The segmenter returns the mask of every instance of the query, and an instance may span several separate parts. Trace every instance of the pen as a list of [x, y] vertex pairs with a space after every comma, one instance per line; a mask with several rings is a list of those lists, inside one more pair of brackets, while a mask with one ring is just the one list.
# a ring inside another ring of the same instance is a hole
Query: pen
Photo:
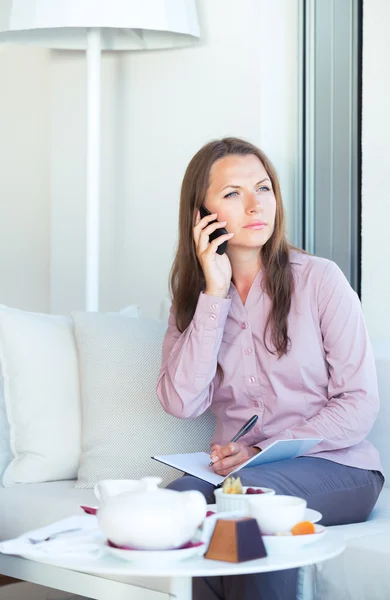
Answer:
[[[249, 419], [235, 435], [230, 441], [229, 443], [234, 442], [235, 442], [244, 435], [250, 431], [257, 421], [258, 419], [258, 415], [255, 415]], [[208, 466], [212, 466], [214, 463], [211, 461]]]

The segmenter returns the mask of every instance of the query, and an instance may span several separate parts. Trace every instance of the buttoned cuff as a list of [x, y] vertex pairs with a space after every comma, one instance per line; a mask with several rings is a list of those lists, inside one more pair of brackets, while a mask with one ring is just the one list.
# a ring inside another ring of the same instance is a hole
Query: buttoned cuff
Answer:
[[219, 328], [224, 328], [231, 304], [231, 298], [222, 298], [208, 295], [203, 292], [201, 292], [199, 296], [197, 305], [193, 319], [195, 326], [201, 326], [205, 329], [210, 330], [215, 330]]

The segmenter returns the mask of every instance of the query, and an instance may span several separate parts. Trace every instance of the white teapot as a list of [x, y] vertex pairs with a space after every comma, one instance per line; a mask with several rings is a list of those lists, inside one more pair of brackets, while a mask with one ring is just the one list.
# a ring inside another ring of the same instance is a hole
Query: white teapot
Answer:
[[194, 535], [197, 528], [205, 518], [207, 505], [204, 496], [198, 491], [177, 492], [177, 491], [158, 488], [158, 484], [163, 480], [159, 477], [146, 477], [138, 481], [134, 480], [108, 480], [98, 483], [95, 487], [95, 493], [102, 504], [97, 513], [99, 525], [105, 536], [117, 546], [128, 546], [139, 549], [148, 550], [165, 550], [177, 548], [189, 541]]

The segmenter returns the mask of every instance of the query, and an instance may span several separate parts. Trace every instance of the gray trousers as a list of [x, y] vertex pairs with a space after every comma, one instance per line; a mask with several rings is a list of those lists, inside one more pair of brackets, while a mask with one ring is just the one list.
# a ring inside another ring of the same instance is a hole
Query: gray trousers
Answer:
[[[322, 458], [302, 457], [245, 469], [239, 473], [243, 485], [269, 487], [275, 489], [276, 493], [298, 496], [307, 499], [307, 507], [320, 511], [323, 516], [321, 523], [326, 526], [361, 522], [365, 521], [373, 508], [383, 486], [384, 480], [382, 473], [345, 466]], [[298, 569], [289, 569], [284, 571], [247, 575], [201, 578], [193, 578], [193, 600], [296, 600]], [[201, 491], [210, 505], [215, 502], [213, 485], [191, 476], [186, 475], [166, 486], [179, 491], [196, 490]]]

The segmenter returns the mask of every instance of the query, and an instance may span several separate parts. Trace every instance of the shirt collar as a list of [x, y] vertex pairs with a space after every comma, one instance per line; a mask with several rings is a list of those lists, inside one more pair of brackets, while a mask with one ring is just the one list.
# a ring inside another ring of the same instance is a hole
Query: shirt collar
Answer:
[[300, 250], [291, 249], [290, 252], [290, 263], [295, 264], [303, 264], [304, 258], [305, 258], [305, 254], [299, 251]]
[[[290, 251], [290, 263], [293, 264], [299, 264], [299, 265], [303, 264], [304, 259], [306, 255], [298, 250], [292, 249]], [[264, 269], [260, 268], [253, 282], [252, 287], [260, 287], [262, 282], [263, 274], [263, 270]], [[229, 295], [236, 289], [233, 283], [231, 281], [229, 291]]]

